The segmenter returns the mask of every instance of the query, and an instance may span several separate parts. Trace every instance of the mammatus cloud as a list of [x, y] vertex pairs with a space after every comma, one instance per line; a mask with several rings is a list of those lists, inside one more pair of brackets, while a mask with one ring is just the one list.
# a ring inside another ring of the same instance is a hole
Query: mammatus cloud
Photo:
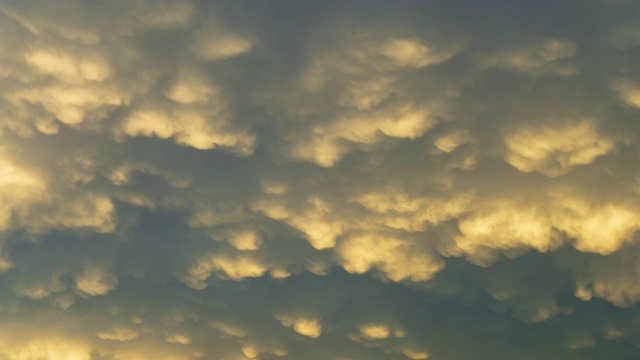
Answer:
[[440, 97], [426, 98], [415, 93], [408, 93], [405, 86], [410, 76], [451, 59], [462, 47], [461, 41], [446, 42], [424, 40], [398, 30], [348, 24], [338, 24], [338, 31], [313, 35], [328, 37], [329, 45], [310, 43], [307, 56], [310, 62], [302, 66], [300, 73], [295, 75], [274, 92], [261, 94], [266, 104], [282, 121], [282, 130], [286, 157], [312, 162], [324, 167], [332, 167], [346, 155], [354, 151], [372, 149], [378, 144], [396, 139], [415, 139], [422, 136], [446, 115], [446, 101]]
[[534, 2], [372, 3], [366, 8], [341, 2], [287, 4], [229, 4], [192, 1], [38, 2], [0, 1], [0, 357], [12, 360], [281, 359], [622, 359], [639, 357], [640, 336], [633, 320], [637, 315], [640, 227], [637, 112], [640, 105], [640, 76], [636, 69], [639, 7], [632, 2], [589, 1], [584, 7]]
[[407, 279], [416, 282], [426, 281], [433, 277], [443, 266], [442, 262], [431, 257], [428, 253], [424, 254], [419, 254], [420, 249], [411, 249], [411, 242], [393, 238], [385, 238], [378, 234], [367, 234], [346, 239], [338, 251], [341, 262], [346, 271], [350, 273], [363, 274], [375, 268], [382, 271], [388, 278], [394, 281], [399, 281]]
[[280, 322], [283, 326], [290, 327], [298, 334], [312, 338], [317, 338], [321, 336], [322, 332], [322, 324], [320, 320], [315, 318], [300, 317], [284, 316], [275, 316]]
[[616, 90], [621, 99], [628, 105], [635, 107], [640, 107], [640, 90], [637, 84], [627, 79], [615, 79], [612, 84], [613, 89]]
[[500, 68], [521, 72], [530, 72], [536, 74], [543, 74], [545, 73], [562, 76], [569, 76], [574, 75], [580, 70], [568, 60], [576, 54], [576, 45], [574, 41], [550, 38], [542, 41], [525, 46], [520, 46], [502, 51], [497, 54], [487, 56], [483, 60], [485, 66]]
[[539, 129], [523, 128], [506, 137], [505, 142], [509, 150], [506, 157], [506, 161], [521, 171], [526, 172], [538, 171], [550, 176], [557, 176], [566, 173], [573, 167], [592, 163], [598, 157], [606, 154], [613, 149], [614, 144], [611, 140], [599, 138], [598, 134], [588, 120], [579, 120], [575, 123], [567, 122], [564, 125], [562, 120], [556, 120], [553, 125], [543, 127]]

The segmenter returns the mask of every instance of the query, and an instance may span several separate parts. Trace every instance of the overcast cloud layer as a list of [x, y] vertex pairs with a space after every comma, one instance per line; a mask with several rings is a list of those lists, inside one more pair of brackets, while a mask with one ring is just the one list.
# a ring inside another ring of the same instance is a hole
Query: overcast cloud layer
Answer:
[[635, 1], [308, 1], [40, 1], [0, 0], [0, 358], [10, 360], [195, 360], [286, 359], [329, 360], [640, 359], [640, 4]]

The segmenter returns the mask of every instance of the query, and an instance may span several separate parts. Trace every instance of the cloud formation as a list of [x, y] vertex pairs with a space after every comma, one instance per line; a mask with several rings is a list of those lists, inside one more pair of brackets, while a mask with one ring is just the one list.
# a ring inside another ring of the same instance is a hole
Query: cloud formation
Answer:
[[640, 337], [633, 320], [638, 310], [640, 186], [637, 113], [640, 106], [640, 73], [636, 71], [640, 7], [629, 1], [586, 1], [583, 7], [551, 2], [370, 3], [367, 9], [345, 2], [229, 4], [187, 0], [90, 2], [64, 0], [55, 3], [0, 0], [0, 283], [0, 357], [12, 360], [281, 359], [590, 359], [639, 357]]

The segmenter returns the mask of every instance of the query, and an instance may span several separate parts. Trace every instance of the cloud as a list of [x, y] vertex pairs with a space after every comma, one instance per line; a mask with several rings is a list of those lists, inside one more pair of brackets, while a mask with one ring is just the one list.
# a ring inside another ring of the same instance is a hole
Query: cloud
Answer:
[[361, 334], [367, 338], [372, 340], [385, 339], [389, 337], [391, 333], [389, 329], [386, 325], [370, 324], [366, 324], [360, 327]]
[[228, 257], [209, 254], [197, 260], [197, 263], [189, 271], [189, 275], [185, 282], [193, 288], [200, 289], [206, 287], [204, 282], [211, 276], [214, 271], [219, 271], [222, 275], [234, 280], [241, 280], [248, 277], [260, 277], [267, 271], [267, 267], [255, 259], [248, 255], [239, 255], [232, 257]]
[[508, 149], [506, 161], [518, 169], [525, 172], [538, 171], [550, 176], [560, 176], [576, 166], [588, 164], [594, 161], [597, 157], [605, 155], [613, 149], [614, 141], [599, 136], [591, 121], [587, 120], [574, 122], [557, 121], [552, 125], [544, 126], [540, 129], [530, 128], [519, 129], [506, 137], [505, 142]]
[[324, 167], [332, 167], [347, 154], [356, 151], [364, 151], [388, 139], [415, 139], [422, 136], [446, 115], [446, 102], [436, 97], [432, 99], [417, 99], [414, 94], [405, 94], [402, 85], [407, 75], [429, 66], [436, 66], [452, 58], [462, 47], [461, 41], [455, 41], [447, 45], [435, 43], [430, 44], [419, 38], [399, 33], [394, 37], [380, 29], [364, 27], [358, 30], [349, 30], [349, 36], [330, 40], [335, 42], [332, 46], [309, 49], [310, 62], [278, 97], [271, 94], [263, 94], [264, 101], [287, 121], [283, 123], [285, 146], [288, 156], [294, 159], [313, 162]]
[[312, 338], [317, 338], [321, 336], [322, 332], [322, 324], [320, 320], [315, 318], [305, 317], [304, 316], [300, 317], [289, 316], [283, 315], [285, 316], [278, 316], [276, 317], [280, 322], [283, 326], [290, 327], [298, 334]]
[[29, 205], [35, 203], [42, 201], [42, 195], [46, 190], [46, 183], [41, 179], [37, 173], [32, 173], [27, 169], [22, 169], [11, 163], [9, 159], [2, 159], [0, 165], [1, 170], [0, 191], [0, 196], [3, 205], [0, 211], [0, 228], [6, 229], [10, 226], [10, 222], [13, 214], [24, 214], [28, 212]]
[[124, 328], [117, 328], [112, 330], [101, 332], [97, 332], [96, 335], [99, 338], [104, 340], [121, 341], [129, 341], [134, 340], [140, 335], [135, 331], [130, 329]]
[[629, 80], [623, 79], [618, 79], [613, 82], [613, 88], [617, 91], [619, 95], [626, 104], [635, 107], [640, 107], [640, 90], [638, 86], [633, 82]]
[[192, 47], [197, 56], [202, 59], [210, 61], [222, 60], [236, 57], [251, 51], [253, 44], [252, 40], [244, 36], [228, 32], [223, 29], [216, 28], [215, 25], [205, 25], [202, 28], [195, 31], [193, 43]]
[[418, 351], [407, 348], [402, 350], [402, 353], [410, 359], [416, 360], [419, 359], [428, 359], [430, 355], [426, 352]]
[[351, 273], [362, 274], [374, 268], [381, 270], [388, 278], [394, 281], [401, 281], [407, 279], [417, 282], [429, 280], [440, 270], [443, 264], [428, 253], [422, 254], [411, 248], [411, 243], [395, 238], [385, 238], [378, 235], [364, 235], [351, 237], [341, 244], [338, 253], [345, 270]]
[[637, 358], [639, 341], [634, 325], [638, 300], [638, 135], [637, 4], [623, 1], [593, 2], [581, 9], [558, 3], [550, 11], [541, 4], [460, 3], [452, 7], [434, 2], [390, 4], [373, 1], [365, 12], [350, 3], [330, 2], [284, 6], [210, 3], [184, 0], [83, 3], [65, 0], [55, 3], [0, 1], [0, 279], [0, 357], [11, 359], [358, 359], [564, 359]]
[[77, 289], [86, 294], [91, 296], [104, 295], [106, 294], [117, 286], [117, 280], [115, 276], [99, 268], [88, 268], [74, 278]]
[[488, 56], [482, 60], [485, 66], [501, 68], [520, 72], [541, 73], [550, 73], [555, 75], [566, 76], [575, 75], [579, 70], [576, 66], [562, 60], [572, 58], [576, 53], [577, 46], [574, 41], [563, 39], [555, 39], [551, 38], [528, 46], [518, 48], [497, 54]]

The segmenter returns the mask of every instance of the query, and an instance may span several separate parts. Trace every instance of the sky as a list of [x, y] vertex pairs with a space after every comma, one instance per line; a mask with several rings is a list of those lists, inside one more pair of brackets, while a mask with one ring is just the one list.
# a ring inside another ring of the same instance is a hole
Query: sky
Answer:
[[539, 360], [640, 359], [640, 13], [640, 2], [619, 0], [242, 1], [168, 0], [0, 0], [0, 358], [8, 360], [420, 360]]

